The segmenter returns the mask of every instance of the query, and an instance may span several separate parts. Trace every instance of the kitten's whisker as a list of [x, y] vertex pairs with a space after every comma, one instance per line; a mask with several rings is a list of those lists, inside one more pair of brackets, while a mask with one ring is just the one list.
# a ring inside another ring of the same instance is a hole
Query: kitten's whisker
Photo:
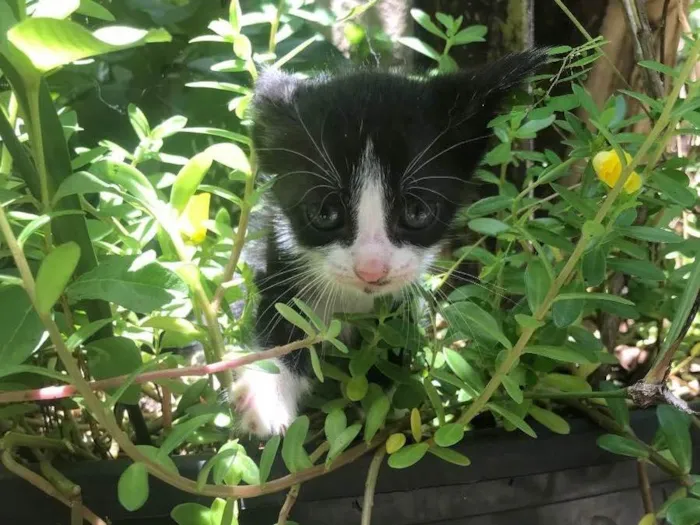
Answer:
[[274, 148], [257, 148], [258, 151], [282, 151], [300, 156], [316, 166], [317, 167], [332, 180], [335, 180], [334, 174], [332, 174], [325, 168], [315, 161], [309, 157], [299, 152], [286, 148], [282, 148], [276, 147]]
[[484, 139], [489, 137], [491, 135], [481, 135], [483, 136], [473, 137], [456, 143], [444, 149], [430, 158], [419, 166], [413, 169], [407, 177], [409, 178], [416, 173], [433, 161], [448, 152], [460, 146], [476, 141]]
[[297, 116], [305, 132], [321, 157], [326, 162], [327, 166], [334, 174], [337, 178], [340, 185], [340, 178], [332, 163], [329, 158], [326, 157], [319, 147], [317, 143], [311, 134], [302, 117], [297, 104], [294, 107]]

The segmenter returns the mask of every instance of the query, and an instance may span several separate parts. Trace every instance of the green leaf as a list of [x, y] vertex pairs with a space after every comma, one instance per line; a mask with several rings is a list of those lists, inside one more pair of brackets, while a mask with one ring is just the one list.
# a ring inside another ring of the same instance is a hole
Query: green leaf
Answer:
[[[88, 360], [90, 370], [96, 379], [105, 379], [116, 376], [130, 374], [142, 366], [141, 354], [134, 341], [125, 337], [109, 337], [92, 342], [88, 347], [89, 351]], [[140, 387], [132, 384], [122, 395], [122, 402], [129, 404], [136, 404], [140, 397]], [[106, 390], [108, 394], [113, 395], [118, 391], [118, 386]]]
[[134, 463], [127, 468], [121, 475], [118, 482], [118, 499], [122, 506], [127, 510], [132, 512], [139, 509], [145, 504], [148, 499], [149, 494], [148, 473], [144, 464], [140, 463]]
[[175, 506], [172, 510], [170, 516], [178, 525], [214, 525], [214, 518], [212, 510], [198, 503], [185, 503]]
[[687, 319], [690, 314], [693, 310], [695, 301], [700, 290], [700, 258], [696, 257], [693, 266], [691, 273], [686, 282], [681, 297], [677, 304], [673, 320], [667, 334], [664, 339], [662, 344], [661, 351], [657, 358], [659, 360], [664, 358], [666, 351], [681, 335]]
[[[571, 325], [577, 321], [582, 314], [586, 303], [580, 297], [570, 296], [553, 303], [552, 310], [552, 319], [556, 327], [560, 328], [564, 328]], [[568, 290], [578, 290], [584, 287], [576, 283], [571, 283], [563, 289]], [[577, 292], [564, 292], [563, 296], [570, 293], [579, 293]]]
[[524, 328], [536, 330], [537, 329], [544, 325], [544, 322], [540, 321], [529, 315], [523, 314], [515, 314], [514, 318], [519, 325]]
[[669, 450], [679, 466], [685, 474], [689, 473], [692, 465], [692, 445], [690, 431], [690, 420], [687, 415], [682, 413], [677, 409], [670, 405], [659, 405], [657, 408], [657, 417], [659, 421], [660, 429], [664, 437]]
[[356, 376], [351, 379], [347, 384], [346, 389], [347, 397], [352, 401], [356, 402], [362, 400], [367, 394], [368, 389], [369, 385], [366, 376]]
[[[302, 312], [313, 324], [318, 331], [325, 332], [327, 328], [319, 316], [314, 312], [312, 308], [298, 298], [294, 298], [293, 301], [295, 304]], [[333, 338], [337, 337], [337, 333]]]
[[555, 115], [551, 114], [549, 117], [542, 119], [530, 120], [523, 125], [516, 131], [515, 136], [520, 139], [531, 138], [535, 138], [538, 131], [540, 131], [553, 123], [555, 119]]
[[459, 31], [452, 39], [453, 45], [462, 45], [477, 42], [484, 42], [487, 31], [487, 27], [483, 25], [473, 25]]
[[143, 140], [148, 137], [151, 131], [148, 121], [146, 117], [141, 110], [141, 109], [132, 103], [130, 103], [127, 108], [129, 119], [133, 129], [140, 140]]
[[389, 456], [388, 465], [395, 469], [402, 469], [407, 468], [415, 464], [423, 458], [430, 447], [429, 443], [424, 442], [406, 446]]
[[585, 253], [582, 259], [582, 268], [583, 276], [588, 286], [598, 286], [605, 280], [606, 272], [606, 251], [602, 248], [598, 246]]
[[276, 303], [275, 307], [280, 314], [290, 323], [304, 331], [307, 335], [312, 336], [316, 335], [316, 333], [312, 326], [297, 312], [289, 306], [283, 303]]
[[531, 312], [536, 312], [542, 303], [552, 283], [551, 278], [544, 265], [539, 259], [532, 259], [527, 266], [524, 277], [526, 290], [527, 299]]
[[436, 388], [432, 383], [432, 379], [429, 377], [424, 377], [423, 382], [424, 387], [429, 400], [441, 425], [444, 425], [445, 421], [445, 409], [440, 398]]
[[428, 14], [418, 9], [411, 9], [410, 13], [413, 19], [421, 26], [429, 32], [446, 40], [447, 36], [441, 29], [439, 29], [433, 22]]
[[27, 56], [38, 70], [45, 72], [77, 60], [123, 49], [139, 46], [147, 43], [166, 42], [171, 41], [171, 37], [167, 31], [159, 29], [149, 31], [120, 26], [103, 27], [92, 33], [76, 23], [66, 20], [58, 20], [42, 18], [32, 18], [24, 20], [10, 29], [7, 34], [9, 41]]
[[519, 383], [509, 376], [505, 375], [507, 376], [503, 376], [502, 384], [507, 393], [516, 404], [520, 404], [523, 402], [524, 396]]
[[468, 217], [479, 217], [500, 211], [510, 207], [513, 201], [513, 197], [502, 195], [498, 195], [484, 198], [476, 202], [466, 209], [465, 214]]
[[80, 194], [106, 192], [118, 194], [122, 194], [121, 190], [115, 185], [109, 184], [98, 177], [88, 172], [81, 171], [72, 174], [63, 181], [54, 195], [53, 202], [56, 203], [66, 196]]
[[537, 437], [536, 433], [528, 423], [527, 423], [519, 416], [501, 405], [492, 402], [487, 405], [489, 409], [502, 417], [514, 426], [529, 436], [535, 438]]
[[649, 261], [620, 258], [611, 258], [607, 260], [607, 264], [610, 269], [643, 279], [653, 281], [663, 281], [667, 278], [662, 270]]
[[209, 387], [209, 379], [205, 377], [200, 379], [189, 385], [182, 395], [178, 403], [176, 411], [181, 414], [184, 414], [187, 409], [195, 405], [200, 403], [200, 399]]
[[90, 172], [99, 179], [112, 183], [123, 189], [145, 205], [152, 205], [158, 201], [158, 197], [153, 186], [146, 176], [135, 167], [124, 163], [112, 160], [103, 160], [95, 163], [90, 167]]
[[674, 232], [668, 230], [646, 226], [629, 226], [617, 228], [617, 231], [628, 237], [644, 241], [666, 243], [670, 244], [683, 242], [683, 238]]
[[376, 397], [372, 403], [367, 413], [364, 432], [364, 440], [368, 443], [372, 440], [379, 430], [384, 424], [389, 413], [391, 404], [389, 398], [383, 394]]
[[671, 525], [697, 525], [700, 521], [700, 500], [693, 498], [686, 498], [673, 502], [669, 507], [667, 513], [667, 519]]
[[662, 173], [655, 171], [649, 181], [650, 185], [654, 187], [659, 193], [674, 202], [680, 204], [685, 207], [692, 207], [697, 199], [697, 195], [687, 187], [681, 184], [671, 177]]
[[247, 156], [239, 146], [229, 142], [216, 144], [209, 147], [205, 151], [210, 155], [212, 159], [232, 170], [239, 171], [247, 175], [251, 174], [252, 170]]
[[53, 249], [42, 262], [36, 278], [36, 307], [39, 313], [47, 314], [60, 297], [77, 266], [80, 256], [80, 248], [75, 242], [68, 242]]
[[419, 39], [414, 37], [400, 37], [398, 40], [401, 44], [410, 48], [417, 52], [426, 56], [436, 61], [440, 61], [441, 54], [432, 47]]
[[167, 119], [153, 129], [150, 134], [150, 137], [155, 140], [161, 140], [177, 133], [183, 129], [186, 125], [188, 120], [186, 117], [180, 115], [176, 115]]
[[300, 416], [290, 425], [284, 438], [282, 446], [282, 457], [288, 470], [293, 473], [311, 467], [312, 463], [303, 446], [307, 436], [310, 422], [308, 416]]
[[463, 425], [456, 423], [451, 423], [446, 425], [445, 425], [438, 429], [434, 436], [434, 440], [437, 445], [441, 447], [450, 447], [458, 443], [463, 439], [465, 431]]
[[[606, 398], [605, 402], [616, 421], [625, 428], [629, 426], [630, 419], [629, 410], [624, 398]], [[612, 383], [605, 381], [600, 384], [601, 390], [606, 392], [609, 391], [618, 390]]]
[[324, 425], [324, 429], [327, 440], [331, 443], [336, 440], [341, 433], [347, 428], [347, 419], [343, 409], [335, 409], [329, 413], [326, 417]]
[[480, 335], [492, 341], [497, 341], [507, 348], [512, 348], [512, 344], [501, 330], [497, 322], [490, 314], [474, 303], [467, 301], [453, 303], [444, 309], [444, 314], [451, 326], [467, 336]]
[[649, 455], [649, 453], [645, 446], [631, 439], [613, 434], [606, 434], [599, 437], [597, 443], [599, 447], [615, 454], [628, 456], [646, 459]]
[[83, 215], [83, 211], [73, 210], [66, 210], [62, 211], [54, 212], [42, 215], [31, 221], [25, 226], [17, 237], [17, 242], [22, 248], [31, 235], [55, 218], [70, 215]]
[[524, 353], [527, 353], [546, 357], [554, 360], [579, 364], [588, 363], [592, 362], [587, 356], [570, 347], [566, 346], [535, 345], [525, 347]]
[[553, 302], [573, 300], [586, 300], [605, 301], [634, 306], [634, 302], [622, 297], [606, 293], [586, 292], [568, 292], [559, 294], [554, 300]]
[[190, 158], [186, 164], [179, 171], [171, 188], [170, 201], [171, 206], [180, 214], [184, 211], [190, 199], [195, 193], [212, 164], [213, 160], [210, 154], [206, 151], [197, 154]]
[[510, 226], [507, 224], [499, 220], [491, 218], [477, 218], [469, 221], [468, 225], [469, 229], [475, 232], [486, 235], [495, 236], [506, 231], [510, 230]]
[[565, 435], [570, 433], [570, 427], [568, 422], [560, 416], [549, 410], [544, 409], [534, 404], [530, 406], [528, 413], [531, 417], [550, 430], [555, 433]]
[[565, 392], [588, 392], [592, 391], [591, 385], [583, 378], [566, 374], [550, 373], [540, 378], [540, 385]]
[[428, 452], [445, 461], [459, 466], [469, 466], [471, 463], [470, 459], [462, 454], [450, 449], [437, 447], [434, 446], [429, 448]]
[[60, 1], [50, 0], [39, 0], [35, 5], [32, 16], [38, 18], [46, 18], [63, 19], [67, 18], [79, 8], [80, 4], [80, 0], [64, 0]]
[[25, 290], [16, 286], [0, 287], [0, 332], [0, 370], [5, 370], [22, 363], [32, 354], [41, 342], [44, 336], [45, 330], [42, 322], [35, 310]]
[[326, 465], [329, 466], [335, 458], [343, 452], [354, 440], [360, 432], [362, 428], [362, 424], [358, 423], [350, 426], [343, 430], [330, 445], [330, 447], [326, 461]]
[[274, 461], [278, 451], [281, 440], [280, 435], [275, 435], [269, 439], [265, 445], [261, 456], [259, 468], [260, 476], [260, 482], [265, 483], [269, 477]]
[[319, 358], [318, 354], [314, 346], [310, 346], [306, 348], [308, 348], [310, 355], [311, 362], [314, 373], [320, 382], [322, 383], [324, 382], [324, 378], [322, 370], [321, 362]]
[[77, 13], [90, 17], [110, 22], [115, 21], [115, 17], [105, 8], [93, 0], [80, 0], [80, 5], [77, 11]]
[[478, 372], [473, 368], [471, 364], [467, 361], [455, 350], [448, 348], [444, 348], [443, 352], [446, 361], [450, 369], [463, 381], [469, 386], [472, 394], [477, 396], [484, 388], [484, 383]]
[[238, 452], [238, 448], [233, 448], [231, 449], [223, 450], [209, 459], [204, 465], [197, 476], [197, 490], [201, 490], [206, 483], [210, 472], [215, 465], [220, 461], [235, 456]]
[[178, 275], [155, 262], [148, 262], [144, 264], [143, 259], [135, 256], [106, 256], [97, 268], [84, 274], [69, 285], [66, 291], [69, 301], [76, 302], [86, 299], [101, 299], [112, 302], [137, 313], [150, 313], [169, 304], [175, 300], [185, 297], [188, 293], [187, 285]]
[[198, 416], [179, 424], [175, 425], [162, 444], [160, 448], [159, 456], [162, 457], [168, 455], [184, 442], [193, 432], [202, 427], [214, 419], [215, 414], [203, 414], [205, 415]]

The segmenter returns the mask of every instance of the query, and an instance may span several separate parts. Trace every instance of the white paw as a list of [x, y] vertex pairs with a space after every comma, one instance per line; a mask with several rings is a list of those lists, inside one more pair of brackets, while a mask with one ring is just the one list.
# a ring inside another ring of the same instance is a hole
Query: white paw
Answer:
[[275, 362], [280, 370], [279, 374], [268, 373], [257, 369], [245, 369], [239, 376], [233, 388], [233, 406], [240, 416], [240, 429], [245, 433], [252, 434], [262, 438], [284, 433], [297, 416], [298, 401], [309, 388], [309, 381], [292, 373], [279, 362]]

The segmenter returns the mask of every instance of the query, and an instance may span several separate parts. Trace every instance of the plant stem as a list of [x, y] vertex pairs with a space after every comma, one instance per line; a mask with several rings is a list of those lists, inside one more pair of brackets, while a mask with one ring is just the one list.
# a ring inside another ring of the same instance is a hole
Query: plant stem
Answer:
[[276, 37], [279, 27], [279, 25], [286, 0], [279, 0], [276, 10], [275, 16], [271, 22], [268, 51], [271, 53], [275, 52], [277, 43], [276, 41]]
[[640, 460], [641, 461], [637, 461], [637, 468], [639, 483], [645, 514], [655, 514], [654, 508], [653, 497], [651, 490], [646, 463]]
[[[600, 225], [609, 212], [628, 178], [635, 168], [640, 164], [641, 160], [654, 145], [671, 120], [671, 114], [682, 87], [689, 76], [700, 53], [700, 38], [698, 38], [691, 49], [686, 63], [676, 79], [673, 90], [667, 99], [661, 115], [637, 153], [634, 157], [624, 168], [618, 180], [602, 204], [592, 222], [595, 225]], [[535, 328], [524, 328], [518, 340], [477, 399], [462, 413], [457, 422], [463, 425], [468, 423], [482, 410], [501, 384], [503, 379], [522, 354], [528, 342], [536, 330]], [[549, 310], [560, 289], [568, 280], [577, 266], [579, 260], [584, 253], [590, 239], [584, 230], [569, 259], [549, 289], [544, 299], [534, 315], [535, 320], [542, 321]], [[562, 0], [554, 0], [560, 5]]]
[[251, 207], [250, 202], [254, 190], [255, 174], [254, 162], [251, 162], [251, 168], [252, 174], [247, 176], [242, 202], [237, 230], [232, 252], [223, 273], [222, 280], [215, 293], [211, 305], [214, 312], [218, 312], [226, 287], [232, 279], [238, 264], [244, 244], [250, 215]]
[[386, 451], [385, 447], [380, 446], [377, 450], [370, 464], [367, 475], [365, 486], [361, 521], [361, 525], [371, 525], [371, 518], [374, 500], [376, 485], [379, 473]]
[[[73, 508], [73, 503], [48, 481], [31, 470], [16, 462], [12, 454], [12, 450], [8, 449], [3, 451], [1, 458], [2, 464], [12, 473], [23, 479], [49, 496], [59, 501], [70, 508]], [[87, 521], [93, 525], [107, 525], [107, 523], [100, 518], [89, 509], [82, 505], [82, 517]]]
[[[2, 152], [0, 156], [0, 181], [1, 183], [6, 176], [9, 176], [12, 166], [13, 160], [6, 145], [4, 143], [2, 147]], [[11, 92], [10, 98], [7, 110], [7, 120], [12, 128], [14, 129], [18, 113], [19, 105], [14, 92]]]
[[[166, 379], [201, 376], [219, 373], [225, 370], [231, 370], [263, 360], [274, 359], [322, 341], [322, 337], [308, 337], [308, 338], [260, 352], [254, 352], [238, 357], [203, 365], [145, 372], [137, 376], [133, 380], [134, 384], [141, 384]], [[67, 398], [81, 393], [75, 385], [69, 384], [19, 391], [12, 391], [0, 393], [0, 403], [35, 401], [43, 401]], [[102, 390], [119, 386], [128, 379], [130, 375], [126, 374], [101, 380], [86, 383], [91, 390]]]

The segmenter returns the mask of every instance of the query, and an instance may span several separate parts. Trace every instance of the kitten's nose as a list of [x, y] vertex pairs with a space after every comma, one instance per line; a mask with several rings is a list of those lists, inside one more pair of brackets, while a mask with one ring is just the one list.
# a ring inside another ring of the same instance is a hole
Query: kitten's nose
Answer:
[[389, 266], [382, 260], [378, 258], [369, 258], [355, 264], [354, 269], [355, 274], [363, 281], [370, 284], [377, 283], [386, 277], [389, 272]]

